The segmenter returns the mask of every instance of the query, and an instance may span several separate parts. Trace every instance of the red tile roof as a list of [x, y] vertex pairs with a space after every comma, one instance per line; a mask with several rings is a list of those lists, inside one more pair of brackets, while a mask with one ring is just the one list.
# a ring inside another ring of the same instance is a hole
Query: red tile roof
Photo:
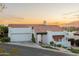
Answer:
[[8, 27], [17, 28], [22, 28], [33, 27], [33, 28], [36, 32], [40, 32], [53, 31], [63, 31], [64, 29], [56, 25], [49, 25], [37, 24], [9, 24]]

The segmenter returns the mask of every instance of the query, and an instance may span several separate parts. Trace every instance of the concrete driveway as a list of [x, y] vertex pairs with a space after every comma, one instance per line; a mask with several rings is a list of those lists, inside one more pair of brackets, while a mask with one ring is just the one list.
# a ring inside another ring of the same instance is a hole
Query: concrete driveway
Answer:
[[22, 42], [10, 42], [7, 44], [13, 44], [23, 46], [33, 47], [37, 48], [41, 48], [41, 46], [37, 45], [39, 44], [34, 43], [31, 41], [24, 41]]

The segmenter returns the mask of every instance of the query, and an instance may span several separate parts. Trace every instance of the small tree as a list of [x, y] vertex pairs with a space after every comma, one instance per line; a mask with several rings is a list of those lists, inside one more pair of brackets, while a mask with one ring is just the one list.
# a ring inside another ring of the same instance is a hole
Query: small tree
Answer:
[[36, 43], [35, 42], [35, 38], [33, 33], [32, 35], [32, 42]]

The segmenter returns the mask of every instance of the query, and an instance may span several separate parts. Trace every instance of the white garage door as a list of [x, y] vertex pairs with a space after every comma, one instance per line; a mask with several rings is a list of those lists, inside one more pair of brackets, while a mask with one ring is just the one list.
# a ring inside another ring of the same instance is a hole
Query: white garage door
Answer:
[[22, 34], [24, 33], [20, 34], [21, 33], [17, 34], [12, 34], [11, 37], [11, 41], [31, 41], [32, 34]]

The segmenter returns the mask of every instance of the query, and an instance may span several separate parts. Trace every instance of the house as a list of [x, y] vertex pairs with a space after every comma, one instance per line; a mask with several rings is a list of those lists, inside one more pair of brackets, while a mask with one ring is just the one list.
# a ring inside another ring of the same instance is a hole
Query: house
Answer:
[[74, 31], [72, 32], [68, 32], [68, 38], [71, 43], [72, 46], [78, 46], [79, 48], [79, 31]]
[[10, 24], [8, 25], [9, 31], [8, 35], [11, 39], [11, 41], [16, 41], [14, 42], [18, 41], [16, 42], [21, 41], [32, 41], [32, 32], [34, 34], [35, 40], [38, 45], [39, 43], [40, 42], [41, 42], [45, 44], [50, 44], [51, 41], [55, 42], [56, 44], [60, 44], [66, 47], [70, 47], [70, 43], [67, 38], [67, 32], [62, 28], [56, 25], [52, 25], [40, 24]]

